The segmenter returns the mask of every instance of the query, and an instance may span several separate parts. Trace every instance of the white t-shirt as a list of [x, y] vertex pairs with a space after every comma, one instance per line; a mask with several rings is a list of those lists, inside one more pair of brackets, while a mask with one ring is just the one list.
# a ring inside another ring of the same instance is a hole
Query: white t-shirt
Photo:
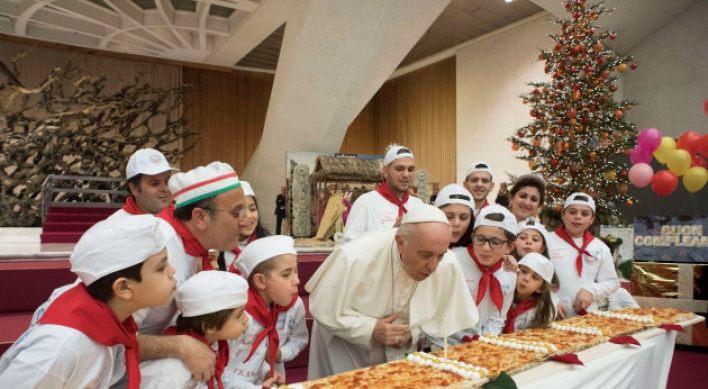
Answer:
[[[260, 389], [264, 380], [269, 377], [270, 369], [269, 364], [265, 358], [269, 343], [268, 336], [262, 341], [248, 362], [244, 362], [250, 352], [257, 335], [263, 331], [264, 327], [249, 315], [249, 319], [246, 330], [238, 339], [229, 341], [230, 353], [229, 362], [222, 376], [223, 383], [228, 389], [255, 388]], [[279, 337], [282, 362], [286, 362], [295, 358], [306, 346], [308, 342], [308, 336], [306, 324], [305, 309], [302, 300], [298, 297], [296, 303], [287, 311], [279, 313], [276, 328]], [[281, 365], [279, 370], [276, 362], [276, 370], [284, 376], [284, 370]]]
[[[556, 295], [559, 302], [564, 306], [566, 317], [578, 316], [573, 307], [573, 302], [582, 287], [594, 296], [594, 302], [585, 310], [589, 313], [598, 309], [597, 301], [607, 297], [618, 289], [620, 284], [614, 265], [614, 261], [609, 249], [601, 240], [594, 238], [586, 249], [590, 256], [583, 254], [582, 258], [583, 262], [582, 277], [577, 274], [576, 259], [579, 251], [559, 237], [554, 232], [549, 234], [550, 248], [549, 254], [554, 266], [555, 272], [559, 280], [560, 287]], [[579, 247], [583, 242], [576, 242]]]
[[[398, 217], [399, 207], [387, 200], [380, 194], [376, 190], [372, 190], [358, 197], [351, 207], [344, 230], [344, 243], [365, 232], [369, 232], [393, 227]], [[405, 205], [406, 210], [409, 211], [424, 204], [421, 200], [414, 196], [410, 196]]]
[[99, 344], [78, 330], [60, 325], [43, 324], [30, 327], [0, 359], [0, 388], [42, 389], [54, 388], [105, 389], [126, 373], [124, 347], [120, 345], [110, 347]]

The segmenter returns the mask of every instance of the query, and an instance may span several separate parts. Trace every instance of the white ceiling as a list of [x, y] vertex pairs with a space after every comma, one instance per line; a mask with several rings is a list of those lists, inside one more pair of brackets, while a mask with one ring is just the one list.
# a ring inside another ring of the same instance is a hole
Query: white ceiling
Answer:
[[[3, 34], [101, 50], [149, 56], [216, 66], [253, 68], [270, 71], [275, 69], [289, 9], [293, 0], [0, 0], [0, 42]], [[402, 62], [402, 66], [416, 62], [545, 10], [562, 17], [567, 17], [561, 0], [516, 0], [508, 5], [502, 0], [451, 0], [450, 4]], [[611, 18], [607, 18], [607, 26], [620, 33], [616, 44], [620, 49], [628, 50], [667, 23], [687, 7], [698, 0], [609, 0], [604, 4], [617, 10]]]

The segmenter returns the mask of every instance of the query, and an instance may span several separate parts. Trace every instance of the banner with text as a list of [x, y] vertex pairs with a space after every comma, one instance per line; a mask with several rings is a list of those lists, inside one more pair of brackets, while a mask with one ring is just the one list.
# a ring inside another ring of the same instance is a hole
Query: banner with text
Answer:
[[708, 216], [674, 216], [670, 217], [653, 216], [649, 217], [636, 217], [634, 225], [634, 261], [701, 263], [708, 263]]

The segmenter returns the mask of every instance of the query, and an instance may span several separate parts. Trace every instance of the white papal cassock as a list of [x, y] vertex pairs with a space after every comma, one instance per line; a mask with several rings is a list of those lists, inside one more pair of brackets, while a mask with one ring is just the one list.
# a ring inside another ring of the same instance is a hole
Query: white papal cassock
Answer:
[[[423, 281], [416, 282], [403, 270], [394, 237], [398, 229], [390, 229], [363, 234], [354, 240], [335, 249], [308, 282], [306, 288], [310, 293], [310, 311], [315, 319], [311, 339], [308, 372], [308, 379], [313, 379], [403, 358], [405, 353], [415, 351], [417, 341], [422, 334], [441, 337], [472, 326], [478, 321], [478, 313], [468, 291], [458, 262], [452, 252], [448, 251], [433, 274]], [[394, 324], [409, 324], [413, 340], [399, 349], [380, 345], [372, 339], [373, 330], [377, 320], [391, 315], [396, 312], [401, 312]]]

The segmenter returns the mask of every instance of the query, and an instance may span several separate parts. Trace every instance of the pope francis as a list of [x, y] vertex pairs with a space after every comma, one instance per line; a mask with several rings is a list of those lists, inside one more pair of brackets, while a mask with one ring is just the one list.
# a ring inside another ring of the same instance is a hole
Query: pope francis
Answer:
[[424, 335], [442, 337], [472, 326], [478, 321], [478, 312], [467, 288], [458, 262], [448, 247], [451, 237], [451, 230], [445, 214], [434, 206], [424, 205], [408, 212], [402, 219], [400, 228], [366, 233], [335, 249], [309, 281], [305, 288], [310, 292], [310, 310], [315, 320], [311, 337], [308, 379], [314, 379], [403, 358], [405, 353], [415, 351], [419, 339]]

